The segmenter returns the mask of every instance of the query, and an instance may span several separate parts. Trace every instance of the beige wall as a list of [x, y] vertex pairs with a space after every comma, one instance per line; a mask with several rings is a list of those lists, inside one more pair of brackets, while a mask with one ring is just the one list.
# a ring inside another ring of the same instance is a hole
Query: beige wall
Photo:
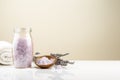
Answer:
[[0, 0], [0, 40], [6, 40], [12, 42], [13, 36], [13, 28], [17, 26], [18, 27], [22, 27], [31, 26], [33, 31], [32, 34], [34, 42], [34, 46], [35, 52], [39, 51], [44, 54], [47, 54], [52, 52], [57, 53], [63, 53], [68, 52], [72, 54], [65, 58], [72, 59], [120, 59], [120, 0]]

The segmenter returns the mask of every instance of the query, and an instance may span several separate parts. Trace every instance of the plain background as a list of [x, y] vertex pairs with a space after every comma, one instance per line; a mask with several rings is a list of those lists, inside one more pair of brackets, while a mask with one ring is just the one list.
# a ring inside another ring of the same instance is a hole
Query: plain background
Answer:
[[102, 60], [119, 60], [120, 58], [120, 0], [0, 0], [0, 40], [4, 40], [6, 41], [13, 42], [12, 41], [14, 34], [13, 29], [14, 31], [14, 27], [32, 27], [32, 35], [34, 43], [34, 52], [40, 51], [44, 56], [44, 54], [55, 53], [64, 53], [68, 52], [72, 54], [66, 57], [66, 59], [73, 59]]

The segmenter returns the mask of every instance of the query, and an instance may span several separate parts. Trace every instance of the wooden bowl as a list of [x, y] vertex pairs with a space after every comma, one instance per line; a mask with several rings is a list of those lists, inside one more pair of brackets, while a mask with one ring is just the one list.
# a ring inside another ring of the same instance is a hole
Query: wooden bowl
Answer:
[[[45, 56], [36, 56], [34, 60], [35, 64], [39, 67], [45, 69], [52, 67], [56, 62], [57, 61], [56, 57], [48, 55], [43, 55]], [[54, 59], [53, 63], [46, 65], [41, 65], [37, 63], [38, 60], [42, 58], [43, 57], [47, 57], [49, 59]]]

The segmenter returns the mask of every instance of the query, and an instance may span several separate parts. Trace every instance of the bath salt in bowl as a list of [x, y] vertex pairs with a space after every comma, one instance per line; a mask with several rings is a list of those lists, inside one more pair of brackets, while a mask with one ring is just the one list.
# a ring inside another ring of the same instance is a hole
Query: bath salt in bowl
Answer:
[[57, 60], [54, 56], [44, 55], [46, 56], [39, 56], [35, 57], [35, 63], [38, 67], [43, 68], [49, 68], [53, 66]]

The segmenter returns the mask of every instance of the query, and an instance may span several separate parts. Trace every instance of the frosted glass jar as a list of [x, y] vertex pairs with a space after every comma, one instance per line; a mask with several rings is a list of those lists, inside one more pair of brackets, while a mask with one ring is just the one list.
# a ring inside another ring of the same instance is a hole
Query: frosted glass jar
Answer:
[[31, 65], [33, 58], [33, 46], [31, 36], [31, 29], [29, 28], [15, 28], [15, 30], [13, 42], [13, 52], [14, 66], [17, 68], [26, 68], [31, 67]]

